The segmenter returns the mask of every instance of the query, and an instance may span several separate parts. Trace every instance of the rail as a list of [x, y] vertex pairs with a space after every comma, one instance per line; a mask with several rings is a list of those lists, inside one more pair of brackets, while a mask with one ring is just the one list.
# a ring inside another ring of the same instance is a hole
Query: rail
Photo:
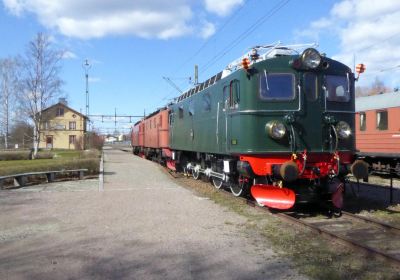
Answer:
[[[360, 184], [363, 185], [367, 185], [375, 187], [379, 187], [381, 188], [383, 187], [375, 183], [371, 183], [370, 184], [369, 179], [360, 181], [359, 179], [355, 179], [355, 177], [351, 175], [346, 178], [346, 181], [345, 188], [347, 184], [349, 187], [353, 187], [354, 183], [357, 187], [357, 192], [360, 192]], [[393, 180], [397, 177], [393, 176], [384, 176], [374, 173], [369, 175], [375, 175], [381, 178], [385, 179], [389, 179], [389, 186], [387, 186], [389, 193], [389, 202], [392, 206], [394, 203], [394, 189]], [[352, 189], [355, 196], [354, 190], [355, 189]]]
[[84, 172], [88, 172], [88, 169], [73, 169], [71, 170], [63, 170], [47, 171], [31, 172], [16, 174], [0, 176], [0, 188], [2, 188], [5, 180], [9, 179], [13, 179], [14, 181], [14, 186], [18, 187], [22, 187], [25, 186], [28, 181], [28, 178], [32, 176], [46, 175], [47, 182], [51, 182], [55, 180], [56, 174], [71, 173], [76, 173], [79, 175], [79, 179], [83, 179], [84, 177]]
[[[306, 218], [296, 215], [296, 212], [281, 212], [272, 210], [268, 208], [259, 206], [256, 201], [249, 198], [237, 197], [237, 199], [248, 205], [255, 207], [260, 210], [271, 213], [288, 222], [306, 227], [323, 236], [346, 245], [370, 255], [376, 256], [386, 260], [399, 267], [400, 265], [399, 246], [392, 242], [396, 242], [400, 235], [400, 228], [374, 219], [361, 216], [342, 211], [343, 216], [335, 219], [322, 218], [322, 220], [318, 220], [310, 221]], [[362, 224], [368, 224], [372, 227], [356, 227], [355, 224], [347, 222], [350, 219]], [[171, 177], [175, 179], [182, 178], [179, 174], [168, 171]], [[220, 193], [224, 195], [231, 196], [230, 191], [221, 191]], [[364, 236], [355, 239], [354, 236], [359, 236], [359, 232], [364, 232]], [[381, 242], [374, 242], [381, 239]], [[371, 240], [367, 239], [372, 236]]]

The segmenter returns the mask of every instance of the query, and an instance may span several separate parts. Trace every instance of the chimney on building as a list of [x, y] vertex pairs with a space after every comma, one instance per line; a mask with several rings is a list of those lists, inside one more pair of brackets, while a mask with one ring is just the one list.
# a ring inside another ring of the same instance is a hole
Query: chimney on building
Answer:
[[60, 103], [66, 106], [68, 105], [68, 103], [66, 99], [67, 98], [59, 98], [59, 103]]

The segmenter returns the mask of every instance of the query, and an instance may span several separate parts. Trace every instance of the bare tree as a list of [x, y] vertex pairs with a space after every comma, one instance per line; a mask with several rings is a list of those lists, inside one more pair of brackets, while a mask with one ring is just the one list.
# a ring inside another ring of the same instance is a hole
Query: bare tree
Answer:
[[375, 77], [375, 80], [368, 86], [356, 86], [355, 91], [356, 98], [357, 97], [367, 96], [381, 94], [389, 92], [391, 92], [391, 89], [382, 81], [377, 77]]
[[4, 138], [4, 148], [8, 150], [10, 126], [12, 125], [12, 117], [15, 117], [15, 106], [16, 96], [19, 90], [18, 83], [18, 61], [14, 58], [0, 59], [0, 129]]
[[60, 95], [63, 82], [59, 76], [61, 68], [60, 63], [63, 56], [63, 52], [52, 48], [50, 40], [48, 36], [42, 33], [38, 33], [34, 39], [29, 42], [26, 54], [23, 60], [23, 93], [19, 99], [21, 103], [21, 107], [24, 111], [26, 115], [30, 117], [33, 122], [34, 131], [33, 132], [33, 157], [36, 157], [41, 137], [41, 124], [43, 120], [42, 111], [46, 108]]
[[369, 90], [369, 95], [373, 95], [386, 93], [391, 91], [391, 89], [387, 86], [386, 86], [384, 82], [377, 77], [374, 78], [376, 79], [372, 82], [370, 92]]
[[19, 120], [14, 123], [11, 128], [10, 133], [10, 141], [15, 144], [17, 144], [22, 148], [28, 147], [32, 147], [33, 133], [33, 128], [31, 124], [22, 120]]

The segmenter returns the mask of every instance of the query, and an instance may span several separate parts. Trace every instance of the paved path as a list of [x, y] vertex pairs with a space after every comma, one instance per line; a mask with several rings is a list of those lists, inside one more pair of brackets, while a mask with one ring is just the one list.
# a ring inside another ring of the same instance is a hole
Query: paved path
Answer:
[[17, 190], [0, 192], [0, 279], [300, 279], [304, 279], [297, 274], [285, 260], [281, 259], [256, 237], [246, 234], [241, 225], [245, 222], [244, 218], [228, 211], [211, 201], [197, 196], [190, 191], [178, 186], [158, 165], [118, 150], [105, 150], [105, 162], [104, 191], [99, 191], [97, 180], [44, 185]]

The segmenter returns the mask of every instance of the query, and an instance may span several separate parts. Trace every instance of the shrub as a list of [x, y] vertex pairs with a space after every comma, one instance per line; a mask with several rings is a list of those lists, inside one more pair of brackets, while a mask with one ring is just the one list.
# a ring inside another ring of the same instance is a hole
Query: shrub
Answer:
[[14, 164], [12, 163], [2, 166], [0, 171], [0, 175], [7, 175], [23, 173], [32, 172], [49, 171], [53, 171], [75, 169], [88, 169], [87, 174], [99, 174], [99, 158], [90, 158], [88, 159], [55, 159], [47, 160], [49, 159], [26, 161], [23, 165], [21, 162], [18, 164]]
[[37, 153], [36, 159], [51, 159], [55, 156], [54, 155], [52, 152], [48, 151], [40, 151], [39, 153], [38, 151], [38, 155]]
[[100, 157], [100, 151], [95, 149], [92, 149], [88, 150], [84, 150], [81, 155], [82, 158], [96, 158]]
[[28, 150], [24, 151], [8, 151], [0, 152], [0, 161], [15, 160], [28, 160], [30, 155], [30, 151]]

